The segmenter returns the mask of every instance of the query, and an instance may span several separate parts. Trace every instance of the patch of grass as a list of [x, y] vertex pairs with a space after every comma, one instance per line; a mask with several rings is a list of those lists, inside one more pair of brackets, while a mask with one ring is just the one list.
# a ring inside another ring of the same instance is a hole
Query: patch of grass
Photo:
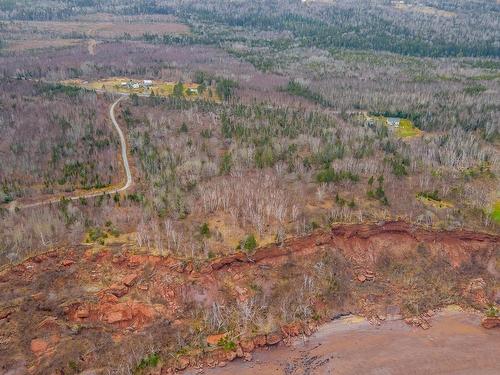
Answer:
[[400, 122], [399, 126], [396, 131], [396, 134], [400, 137], [404, 138], [407, 137], [411, 137], [420, 135], [422, 132], [420, 129], [416, 128], [411, 120], [407, 119], [401, 119]]
[[421, 201], [421, 202], [427, 206], [431, 206], [437, 208], [449, 208], [454, 207], [452, 203], [439, 198], [440, 199], [434, 199], [432, 196], [434, 195], [430, 191], [431, 195], [425, 195], [430, 192], [421, 192], [417, 194], [416, 198]]
[[[164, 82], [160, 81], [155, 81], [148, 87], [144, 87], [143, 81], [138, 79], [132, 80], [126, 77], [111, 77], [89, 82], [78, 79], [62, 81], [58, 90], [80, 90], [84, 89], [95, 90], [103, 90], [107, 92], [134, 94], [143, 94], [152, 96], [165, 97], [174, 96], [190, 98], [198, 98], [202, 97], [206, 99], [209, 98], [207, 92], [200, 93], [198, 90], [200, 85], [196, 83]], [[134, 88], [133, 83], [136, 83], [140, 86]], [[123, 86], [122, 83], [130, 83], [127, 85]], [[74, 91], [69, 92], [73, 94]]]
[[500, 224], [500, 200], [499, 200], [495, 202], [491, 215], [492, 219], [496, 222]]

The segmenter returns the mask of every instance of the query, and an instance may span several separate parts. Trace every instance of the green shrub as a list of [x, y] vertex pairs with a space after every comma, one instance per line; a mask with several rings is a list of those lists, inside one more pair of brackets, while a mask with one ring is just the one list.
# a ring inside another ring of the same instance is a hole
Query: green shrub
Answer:
[[492, 305], [489, 305], [485, 312], [485, 315], [488, 317], [492, 318], [496, 317], [500, 315], [500, 311], [495, 305], [491, 304]]
[[140, 361], [140, 363], [136, 366], [136, 370], [141, 370], [145, 369], [149, 367], [155, 367], [158, 365], [160, 358], [158, 353], [151, 353]]
[[349, 180], [355, 182], [359, 181], [359, 176], [355, 175], [350, 172], [342, 171], [337, 172], [329, 167], [324, 169], [317, 173], [316, 177], [316, 181], [319, 183], [339, 182], [343, 180]]
[[203, 223], [200, 228], [200, 234], [205, 237], [210, 237], [210, 230], [208, 224], [209, 223]]
[[223, 337], [219, 340], [217, 345], [222, 348], [226, 351], [232, 351], [236, 349], [236, 345], [234, 341], [230, 340], [227, 336]]
[[245, 251], [249, 252], [255, 249], [257, 246], [258, 245], [255, 237], [252, 233], [251, 235], [248, 235], [240, 244], [240, 248], [244, 249]]
[[183, 122], [179, 130], [182, 133], [188, 133], [188, 128], [186, 123], [184, 122]]
[[87, 242], [97, 242], [102, 245], [103, 245], [105, 240], [108, 236], [108, 234], [100, 228], [96, 227], [95, 228], [91, 228], [88, 233], [88, 237]]
[[184, 86], [182, 82], [179, 82], [174, 86], [172, 96], [175, 97], [180, 98], [184, 96]]
[[232, 158], [231, 153], [227, 152], [225, 153], [224, 153], [221, 159], [219, 169], [220, 174], [223, 175], [229, 174], [230, 170], [231, 172], [232, 164]]
[[441, 201], [441, 199], [438, 194], [438, 191], [436, 190], [432, 191], [426, 191], [417, 193], [417, 197], [421, 197], [429, 199], [436, 201]]
[[229, 79], [219, 79], [217, 82], [216, 89], [217, 93], [220, 98], [224, 100], [228, 100], [233, 95], [234, 89], [234, 88], [238, 87], [238, 83], [234, 81]]

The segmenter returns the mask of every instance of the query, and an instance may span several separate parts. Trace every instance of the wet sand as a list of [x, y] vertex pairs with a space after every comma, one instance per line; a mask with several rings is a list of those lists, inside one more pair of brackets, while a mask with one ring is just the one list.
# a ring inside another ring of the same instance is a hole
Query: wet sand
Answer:
[[[372, 326], [363, 319], [350, 317], [324, 325], [318, 332], [306, 340], [298, 338], [289, 348], [283, 345], [254, 352], [252, 362], [245, 362], [238, 359], [222, 368], [204, 369], [206, 375], [258, 375], [355, 374], [487, 374], [500, 374], [500, 330], [487, 330], [479, 326], [481, 314], [448, 309], [433, 316], [432, 327], [428, 330], [410, 327], [400, 320], [385, 322], [379, 326]], [[199, 374], [201, 370], [188, 370], [187, 374]]]

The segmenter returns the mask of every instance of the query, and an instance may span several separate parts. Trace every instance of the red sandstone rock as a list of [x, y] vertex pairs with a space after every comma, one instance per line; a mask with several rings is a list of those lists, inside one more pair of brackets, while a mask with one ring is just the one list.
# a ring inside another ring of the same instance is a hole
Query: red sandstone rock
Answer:
[[207, 336], [207, 338], [206, 340], [208, 345], [213, 346], [217, 346], [218, 342], [226, 336], [226, 333], [222, 333], [222, 334], [211, 335]]
[[236, 357], [237, 359], [237, 355], [236, 351], [230, 351], [226, 353], [226, 361], [230, 362], [234, 360]]
[[189, 365], [190, 361], [189, 362], [189, 358], [185, 357], [181, 357], [177, 360], [176, 367], [175, 365], [176, 370], [182, 370], [186, 369]]
[[128, 289], [125, 285], [115, 284], [111, 286], [110, 286], [108, 290], [108, 292], [114, 295], [119, 298], [128, 293]]
[[48, 349], [48, 345], [49, 345], [47, 341], [43, 339], [37, 338], [39, 339], [33, 339], [31, 342], [31, 349], [34, 354], [38, 356], [42, 355]]
[[255, 348], [254, 340], [250, 339], [246, 340], [242, 340], [240, 343], [240, 345], [243, 351], [246, 352], [252, 352]]
[[254, 337], [254, 340], [253, 340], [255, 347], [262, 347], [266, 345], [267, 340], [266, 335], [261, 335]]
[[481, 323], [482, 326], [487, 329], [491, 329], [495, 328], [500, 327], [500, 317], [486, 317], [485, 319], [484, 317]]
[[39, 292], [34, 294], [31, 296], [35, 301], [40, 301], [44, 299], [45, 298], [45, 294], [43, 292]]
[[134, 256], [130, 256], [128, 263], [128, 267], [131, 268], [136, 268], [142, 264], [142, 259], [141, 257], [137, 255], [132, 255]]
[[244, 357], [244, 353], [245, 354], [242, 348], [240, 347], [242, 346], [238, 346], [236, 351], [236, 355], [239, 359], [240, 358]]
[[48, 316], [39, 323], [37, 327], [38, 329], [42, 329], [48, 331], [59, 331], [59, 326], [57, 320], [57, 318], [52, 316]]
[[0, 313], [0, 320], [8, 318], [12, 313], [13, 311], [9, 309], [4, 309], [6, 310], [1, 310]]
[[89, 309], [85, 306], [80, 306], [76, 312], [75, 315], [76, 317], [81, 319], [88, 318], [90, 314], [90, 313]]
[[110, 293], [105, 293], [101, 298], [101, 302], [104, 303], [117, 303], [118, 301], [118, 297]]
[[139, 276], [138, 274], [133, 273], [124, 277], [123, 281], [122, 281], [125, 286], [129, 287], [133, 286], [136, 282]]
[[32, 262], [38, 263], [42, 263], [45, 259], [46, 261], [47, 257], [43, 255], [37, 255], [39, 256], [35, 256], [32, 260], [34, 261]]
[[292, 337], [300, 335], [302, 331], [302, 328], [300, 323], [294, 323], [286, 325], [285, 325], [281, 327], [281, 328], [283, 335]]
[[124, 262], [125, 258], [123, 255], [119, 254], [115, 255], [114, 255], [111, 261], [114, 264], [119, 264]]
[[61, 263], [62, 265], [66, 267], [70, 266], [75, 263], [73, 260], [68, 259], [64, 259]]
[[267, 335], [266, 338], [266, 344], [269, 345], [275, 345], [279, 343], [282, 339], [282, 338], [281, 334], [277, 333], [272, 333]]
[[132, 312], [130, 308], [127, 304], [118, 304], [109, 308], [106, 313], [104, 320], [111, 324], [126, 321], [132, 320]]

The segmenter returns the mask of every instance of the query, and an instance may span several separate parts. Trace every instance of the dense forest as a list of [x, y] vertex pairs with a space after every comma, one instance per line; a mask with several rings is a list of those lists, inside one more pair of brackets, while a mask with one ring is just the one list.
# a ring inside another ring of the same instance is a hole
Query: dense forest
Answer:
[[[237, 1], [227, 3], [221, 0], [212, 0], [203, 2], [191, 1], [138, 1], [126, 7], [118, 1], [102, 5], [99, 1], [45, 1], [33, 8], [30, 1], [19, 2], [7, 1], [0, 4], [0, 14], [4, 19], [33, 20], [50, 20], [67, 19], [74, 16], [96, 12], [111, 12], [124, 15], [151, 14], [172, 14], [193, 25], [197, 38], [213, 44], [233, 39], [235, 30], [247, 29], [253, 32], [274, 32], [298, 45], [325, 49], [336, 48], [368, 49], [378, 51], [388, 51], [407, 55], [440, 57], [453, 56], [500, 57], [498, 28], [500, 4], [486, 1], [479, 2], [453, 1], [435, 3], [431, 1], [405, 3], [411, 11], [403, 12], [390, 2], [341, 1], [326, 9], [314, 1], [286, 0], [260, 1], [253, 2]], [[420, 7], [434, 7], [435, 12], [419, 12]], [[439, 12], [446, 13], [446, 17], [440, 16]]]

